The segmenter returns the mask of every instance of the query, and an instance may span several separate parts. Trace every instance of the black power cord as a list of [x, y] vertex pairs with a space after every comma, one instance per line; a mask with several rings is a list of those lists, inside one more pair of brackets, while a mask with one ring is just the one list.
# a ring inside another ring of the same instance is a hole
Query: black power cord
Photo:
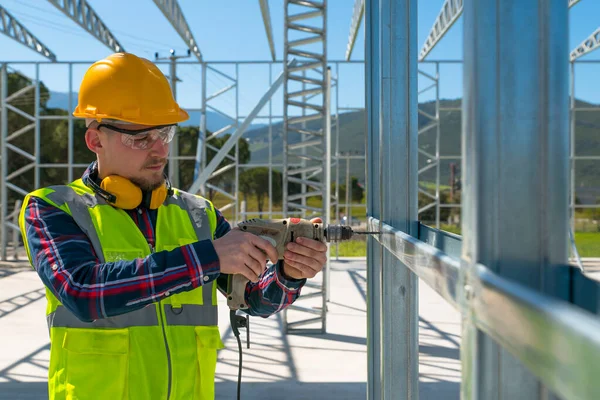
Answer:
[[237, 386], [237, 400], [241, 400], [241, 385], [242, 363], [242, 348], [240, 336], [239, 328], [245, 328], [247, 335], [247, 348], [249, 348], [249, 316], [245, 316], [237, 315], [235, 310], [230, 310], [230, 323], [235, 337], [236, 337], [238, 345], [239, 357], [238, 379]]

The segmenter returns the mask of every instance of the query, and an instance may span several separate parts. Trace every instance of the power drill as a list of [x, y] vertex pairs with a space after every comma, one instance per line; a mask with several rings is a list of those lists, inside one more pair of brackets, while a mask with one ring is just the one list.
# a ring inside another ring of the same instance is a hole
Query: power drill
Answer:
[[[238, 227], [243, 231], [256, 235], [268, 241], [276, 248], [279, 260], [283, 259], [286, 246], [289, 242], [294, 242], [296, 238], [301, 237], [309, 238], [323, 242], [338, 242], [352, 239], [353, 234], [379, 234], [379, 232], [361, 232], [353, 231], [350, 226], [334, 225], [328, 225], [324, 227], [322, 223], [315, 223], [299, 218], [265, 220], [261, 219], [252, 219], [239, 223]], [[236, 314], [236, 310], [248, 308], [245, 298], [245, 288], [249, 280], [241, 274], [235, 274], [228, 277], [227, 302], [230, 309], [230, 320], [232, 331], [238, 342], [239, 360], [237, 395], [237, 399], [240, 400], [242, 364], [242, 349], [239, 328], [245, 328], [247, 336], [247, 345], [249, 349], [249, 318]]]
[[[287, 218], [285, 219], [252, 219], [239, 223], [238, 226], [242, 231], [254, 234], [270, 242], [276, 249], [280, 260], [282, 260], [286, 245], [299, 237], [304, 237], [323, 242], [339, 242], [349, 240], [356, 234], [379, 234], [379, 232], [373, 232], [353, 231], [351, 227], [340, 225], [327, 225], [326, 227], [321, 223], [313, 223], [307, 220], [298, 218]], [[245, 289], [248, 279], [240, 274], [230, 276], [227, 299], [230, 310], [244, 309], [248, 307], [245, 301]]]

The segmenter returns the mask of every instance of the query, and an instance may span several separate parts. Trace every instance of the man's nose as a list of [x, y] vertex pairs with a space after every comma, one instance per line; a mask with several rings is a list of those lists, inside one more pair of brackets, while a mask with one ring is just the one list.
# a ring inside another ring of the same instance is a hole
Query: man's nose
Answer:
[[162, 139], [158, 138], [153, 144], [151, 148], [151, 153], [158, 156], [165, 157], [168, 155], [169, 151], [169, 143], [165, 143]]

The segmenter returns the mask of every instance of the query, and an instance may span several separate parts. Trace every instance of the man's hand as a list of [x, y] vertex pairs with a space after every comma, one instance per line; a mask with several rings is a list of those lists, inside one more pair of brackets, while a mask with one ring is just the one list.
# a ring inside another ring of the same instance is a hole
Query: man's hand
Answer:
[[267, 256], [275, 264], [278, 260], [278, 255], [275, 247], [265, 240], [255, 235], [241, 231], [235, 228], [233, 230], [217, 240], [213, 241], [213, 245], [219, 258], [221, 272], [227, 274], [241, 274], [253, 282], [257, 282], [259, 277], [266, 268]]
[[[307, 238], [300, 237], [293, 243], [288, 243], [284, 256], [283, 273], [290, 278], [297, 279], [312, 278], [322, 270], [327, 260], [327, 246], [322, 242]], [[315, 218], [310, 221], [316, 223], [322, 223], [321, 218]]]

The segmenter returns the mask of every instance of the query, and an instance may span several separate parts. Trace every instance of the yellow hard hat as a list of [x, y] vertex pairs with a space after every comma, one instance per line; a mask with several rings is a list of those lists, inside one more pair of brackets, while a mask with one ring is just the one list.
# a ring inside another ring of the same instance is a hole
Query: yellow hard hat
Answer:
[[187, 120], [189, 116], [187, 112], [179, 107], [174, 98], [168, 81], [158, 67], [148, 60], [129, 53], [115, 53], [104, 59], [96, 62], [87, 70], [81, 84], [78, 96], [78, 103], [72, 116], [83, 118], [94, 119], [100, 122], [103, 119], [115, 120], [137, 124], [150, 125], [166, 125], [173, 124]]

